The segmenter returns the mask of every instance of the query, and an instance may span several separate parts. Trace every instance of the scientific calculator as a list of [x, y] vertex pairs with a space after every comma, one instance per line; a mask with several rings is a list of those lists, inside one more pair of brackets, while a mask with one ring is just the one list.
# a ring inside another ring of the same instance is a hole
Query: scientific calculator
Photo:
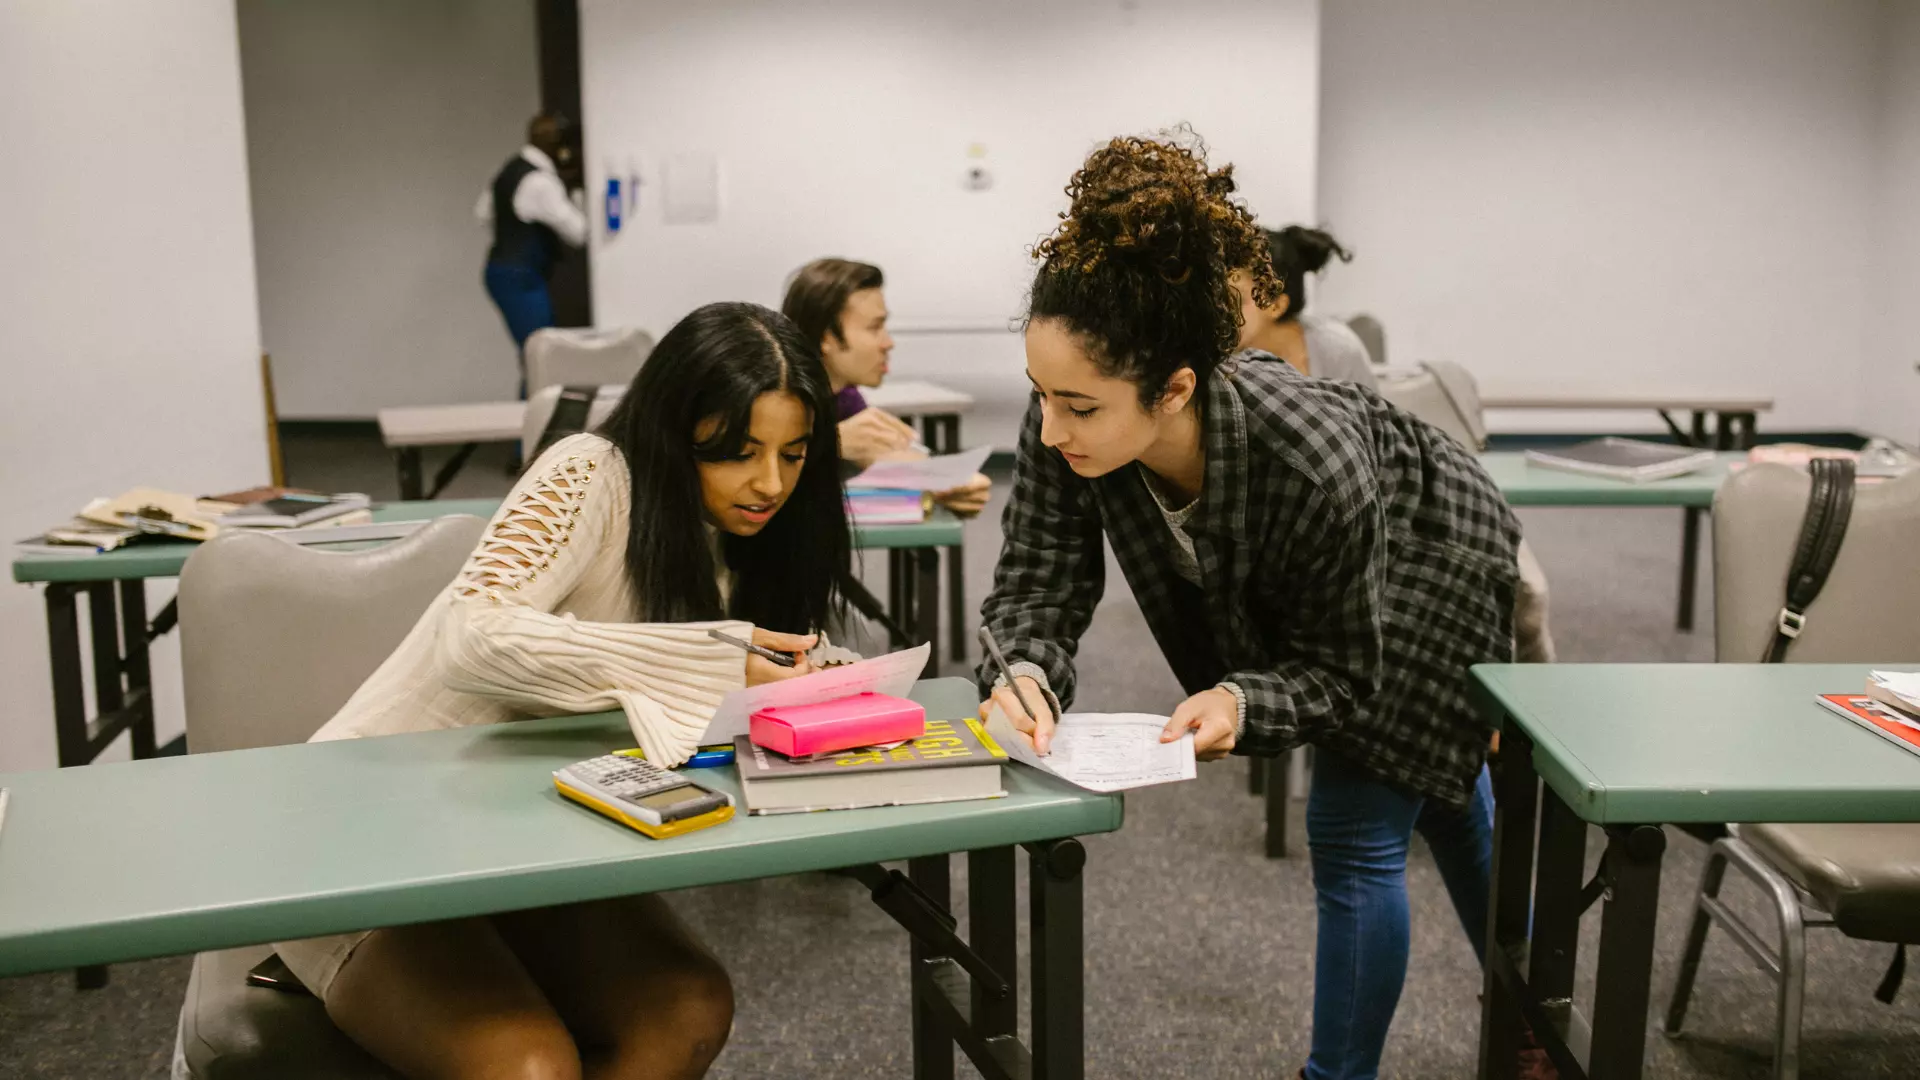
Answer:
[[608, 754], [570, 765], [552, 774], [559, 794], [653, 838], [665, 839], [726, 822], [735, 815], [732, 797], [640, 759]]

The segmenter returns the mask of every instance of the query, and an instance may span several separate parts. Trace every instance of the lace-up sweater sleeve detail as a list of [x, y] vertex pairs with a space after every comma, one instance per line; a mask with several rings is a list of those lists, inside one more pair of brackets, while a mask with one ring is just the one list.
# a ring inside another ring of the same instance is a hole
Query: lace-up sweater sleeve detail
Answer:
[[690, 756], [722, 696], [744, 685], [744, 653], [706, 636], [713, 626], [747, 638], [753, 627], [738, 621], [699, 623], [632, 623], [587, 621], [553, 611], [577, 589], [597, 586], [630, 588], [626, 573], [592, 574], [595, 559], [624, 561], [628, 493], [624, 465], [610, 445], [594, 436], [577, 436], [557, 444], [525, 473], [456, 580], [438, 637], [437, 662], [443, 682], [452, 690], [489, 698], [533, 714], [581, 713], [620, 708], [650, 761], [669, 767]]

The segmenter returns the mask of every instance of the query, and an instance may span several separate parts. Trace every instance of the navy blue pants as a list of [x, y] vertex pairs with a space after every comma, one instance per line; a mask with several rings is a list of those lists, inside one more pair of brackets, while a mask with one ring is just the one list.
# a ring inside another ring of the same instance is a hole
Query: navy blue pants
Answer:
[[487, 292], [500, 311], [521, 355], [521, 398], [525, 397], [524, 347], [527, 339], [537, 330], [554, 325], [555, 319], [551, 298], [545, 276], [533, 268], [488, 262], [484, 270], [483, 279]]

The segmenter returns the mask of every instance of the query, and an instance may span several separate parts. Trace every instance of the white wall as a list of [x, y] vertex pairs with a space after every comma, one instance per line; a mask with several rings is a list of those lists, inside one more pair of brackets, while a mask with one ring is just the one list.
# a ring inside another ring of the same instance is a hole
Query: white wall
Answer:
[[[1327, 311], [1371, 310], [1384, 320], [1396, 358], [1450, 357], [1473, 369], [1485, 388], [1721, 390], [1775, 396], [1779, 407], [1761, 429], [1852, 429], [1859, 423], [1875, 185], [1876, 5], [1870, 0], [1620, 0], [1605, 4], [1543, 4], [1522, 0], [1452, 0], [1424, 5], [1387, 0], [1340, 0], [1323, 11], [1320, 213], [1358, 256], [1327, 278], [1322, 300]], [[1621, 425], [1622, 418], [1530, 413], [1490, 418], [1505, 431]]]
[[[669, 0], [647, 4], [582, 0], [583, 75], [589, 171], [638, 166], [644, 182], [637, 218], [615, 239], [597, 238], [593, 264], [596, 319], [603, 326], [637, 323], [659, 334], [694, 306], [727, 298], [778, 305], [788, 273], [811, 258], [837, 253], [882, 265], [898, 333], [894, 377], [929, 377], [988, 396], [983, 414], [968, 422], [968, 442], [1010, 441], [1026, 390], [1020, 341], [1013, 334], [924, 334], [915, 327], [1003, 327], [1019, 312], [1030, 269], [1025, 250], [1053, 226], [1065, 183], [1085, 154], [1104, 138], [1190, 121], [1211, 144], [1215, 162], [1233, 161], [1254, 210], [1276, 223], [1313, 216], [1318, 0], [1238, 0], [1197, 7], [1170, 0], [1071, 0], [1041, 5], [1020, 2]], [[661, 162], [685, 153], [713, 154], [722, 168], [720, 218], [711, 226], [663, 223]], [[985, 193], [965, 190], [963, 178], [976, 142], [996, 182]]]
[[333, 0], [239, 0], [239, 17], [263, 341], [274, 360], [278, 410], [291, 418], [370, 418], [381, 406], [511, 398], [518, 378], [513, 344], [479, 281], [490, 235], [471, 215], [476, 195], [524, 140], [525, 122], [538, 108], [537, 49], [532, 2]]
[[[267, 470], [234, 6], [226, 0], [133, 5], [102, 0], [0, 4], [0, 136], [15, 166], [0, 172], [0, 230], [9, 238], [0, 269], [0, 294], [8, 298], [0, 339], [7, 389], [0, 406], [0, 539], [12, 541], [64, 520], [89, 498], [144, 483], [202, 494], [265, 481]], [[0, 770], [50, 767], [55, 760], [44, 617], [39, 590], [6, 583], [0, 600]], [[178, 647], [169, 639], [154, 653], [163, 741], [180, 731]], [[150, 603], [156, 611], [167, 590], [155, 588]]]
[[1865, 430], [1920, 446], [1920, 306], [1915, 303], [1920, 294], [1920, 5], [1908, 0], [1882, 0], [1881, 110], [1879, 114], [1880, 162], [1877, 237], [1879, 245], [1863, 393]]

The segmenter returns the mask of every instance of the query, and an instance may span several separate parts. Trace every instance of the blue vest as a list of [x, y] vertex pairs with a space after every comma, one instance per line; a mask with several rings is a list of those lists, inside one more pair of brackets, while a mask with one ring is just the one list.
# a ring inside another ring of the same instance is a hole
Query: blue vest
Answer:
[[521, 181], [537, 169], [517, 154], [500, 169], [492, 184], [493, 212], [493, 242], [488, 254], [488, 263], [530, 269], [544, 277], [548, 274], [560, 248], [561, 241], [555, 232], [545, 224], [521, 220], [514, 211], [514, 196]]

